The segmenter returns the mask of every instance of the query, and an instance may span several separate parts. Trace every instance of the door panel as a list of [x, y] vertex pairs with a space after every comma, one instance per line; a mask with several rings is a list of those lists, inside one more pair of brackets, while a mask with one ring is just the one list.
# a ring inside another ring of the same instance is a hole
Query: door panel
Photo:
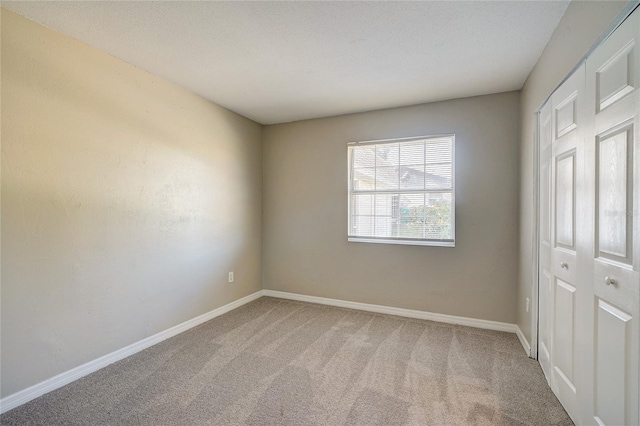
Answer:
[[565, 383], [571, 390], [575, 391], [574, 378], [574, 332], [575, 310], [575, 296], [576, 288], [564, 281], [556, 279], [555, 293], [554, 344], [554, 363], [556, 372]]
[[633, 125], [629, 124], [607, 135], [598, 137], [596, 141], [596, 182], [596, 256], [604, 257], [630, 265], [632, 261], [632, 217], [625, 212], [632, 210], [633, 186], [632, 160], [633, 156]]
[[549, 295], [551, 291], [551, 278], [549, 272], [543, 268], [541, 268], [540, 284], [539, 289], [539, 349], [538, 358], [548, 382], [550, 381], [551, 374], [550, 373], [551, 367], [550, 350], [551, 346], [550, 341], [551, 334], [550, 329], [550, 322], [551, 314], [549, 310]]
[[550, 165], [548, 162], [542, 166], [540, 175], [541, 185], [541, 192], [545, 196], [540, 198], [541, 218], [541, 241], [547, 249], [550, 249], [551, 228], [550, 227], [550, 210], [551, 206], [550, 197], [551, 172]]
[[556, 180], [555, 197], [556, 207], [555, 211], [556, 245], [571, 249], [574, 249], [575, 204], [575, 149], [561, 156], [556, 157]]
[[636, 10], [614, 33], [597, 48], [587, 60], [587, 104], [585, 150], [585, 213], [587, 220], [584, 229], [577, 228], [577, 233], [586, 235], [583, 251], [579, 248], [579, 255], [585, 258], [584, 267], [578, 275], [587, 282], [590, 309], [585, 322], [594, 326], [586, 346], [585, 358], [590, 368], [585, 369], [585, 393], [582, 399], [582, 416], [586, 424], [611, 425], [637, 425], [640, 418], [639, 388], [640, 308], [640, 255], [639, 208], [640, 168], [638, 120], [640, 113], [640, 96], [638, 86], [640, 79], [640, 60], [638, 49], [640, 38], [640, 11]]
[[556, 107], [556, 138], [559, 138], [573, 130], [577, 127], [577, 104], [576, 106], [577, 99], [575, 94], [562, 102], [562, 104]]
[[597, 326], [595, 340], [595, 345], [597, 349], [595, 370], [596, 372], [595, 419], [599, 424], [608, 425], [626, 425], [625, 406], [630, 402], [625, 400], [630, 393], [628, 388], [630, 384], [626, 377], [628, 365], [632, 358], [631, 349], [631, 316], [606, 302], [602, 300], [598, 300], [596, 319]]
[[617, 52], [610, 57], [596, 72], [595, 78], [596, 90], [596, 99], [597, 111], [599, 112], [616, 102], [635, 89], [634, 67], [635, 63], [634, 57], [635, 53], [635, 40], [629, 39], [627, 43]]

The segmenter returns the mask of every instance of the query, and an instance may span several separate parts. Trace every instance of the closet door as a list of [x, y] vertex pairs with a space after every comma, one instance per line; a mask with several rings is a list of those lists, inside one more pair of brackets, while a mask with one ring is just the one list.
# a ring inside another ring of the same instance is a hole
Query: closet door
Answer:
[[614, 425], [639, 425], [639, 364], [640, 330], [638, 322], [640, 314], [640, 92], [637, 87], [640, 82], [640, 11], [636, 10], [587, 60], [587, 121], [585, 161], [586, 215], [588, 220], [584, 230], [578, 228], [588, 239], [589, 248], [584, 276], [589, 281], [590, 295], [587, 323], [593, 327], [585, 353], [589, 366], [584, 372], [589, 382], [582, 403], [585, 424]]
[[574, 421], [578, 422], [577, 378], [579, 369], [576, 361], [579, 355], [576, 350], [577, 339], [581, 332], [582, 322], [578, 321], [578, 300], [583, 291], [583, 284], [577, 281], [577, 241], [576, 234], [579, 229], [577, 206], [578, 188], [578, 165], [581, 160], [583, 148], [582, 137], [584, 94], [585, 69], [583, 65], [561, 86], [554, 93], [551, 98], [551, 173], [552, 177], [551, 190], [551, 244], [550, 277], [551, 282], [549, 319], [551, 326], [551, 386], [558, 398]]
[[551, 240], [552, 219], [551, 215], [552, 195], [552, 167], [551, 163], [552, 149], [551, 102], [548, 102], [541, 110], [539, 116], [539, 223], [539, 267], [538, 271], [539, 281], [539, 289], [538, 294], [539, 298], [538, 359], [548, 382], [551, 383], [551, 334], [552, 321], [551, 307], [552, 303]]

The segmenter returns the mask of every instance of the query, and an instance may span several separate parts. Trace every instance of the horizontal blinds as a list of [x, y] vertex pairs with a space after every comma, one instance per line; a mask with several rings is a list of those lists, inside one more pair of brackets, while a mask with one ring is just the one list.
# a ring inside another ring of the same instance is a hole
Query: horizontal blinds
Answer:
[[349, 232], [349, 237], [407, 239], [447, 241], [453, 241], [454, 181], [453, 160], [454, 136], [447, 136], [400, 141], [379, 141], [375, 143], [356, 143], [349, 146], [350, 169]]

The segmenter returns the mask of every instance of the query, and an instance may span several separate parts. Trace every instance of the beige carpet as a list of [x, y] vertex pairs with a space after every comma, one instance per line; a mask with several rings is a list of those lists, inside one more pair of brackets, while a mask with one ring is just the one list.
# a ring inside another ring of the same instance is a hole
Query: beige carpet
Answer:
[[547, 385], [538, 363], [527, 358], [515, 335], [451, 325], [270, 298], [262, 298], [110, 366], [0, 416], [1, 425], [194, 425], [199, 424], [234, 425], [483, 425], [570, 425], [571, 421]]

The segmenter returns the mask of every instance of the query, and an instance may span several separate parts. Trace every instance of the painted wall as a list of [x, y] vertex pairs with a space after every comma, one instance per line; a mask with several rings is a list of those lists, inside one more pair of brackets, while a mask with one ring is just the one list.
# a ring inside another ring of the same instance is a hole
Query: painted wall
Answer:
[[534, 242], [532, 236], [534, 225], [533, 196], [533, 163], [534, 147], [533, 143], [535, 124], [534, 114], [545, 100], [606, 30], [615, 18], [627, 4], [627, 2], [607, 1], [572, 1], [568, 7], [558, 26], [526, 81], [521, 91], [520, 106], [520, 119], [521, 123], [520, 138], [520, 231], [518, 297], [517, 305], [518, 315], [517, 323], [529, 342], [531, 335], [531, 324], [530, 313], [526, 312], [525, 298], [531, 297], [533, 276], [532, 265]]
[[[264, 285], [267, 289], [513, 323], [516, 318], [518, 223], [518, 114], [519, 92], [499, 94], [269, 126], [264, 128], [264, 189], [263, 242]], [[357, 243], [347, 243], [347, 142], [354, 141], [440, 134], [456, 133], [456, 248]]]
[[[261, 289], [262, 126], [110, 56], [7, 11], [2, 11], [1, 129], [2, 149], [2, 274], [1, 304], [2, 395], [3, 397]], [[235, 269], [235, 284], [227, 284], [227, 272]]]

